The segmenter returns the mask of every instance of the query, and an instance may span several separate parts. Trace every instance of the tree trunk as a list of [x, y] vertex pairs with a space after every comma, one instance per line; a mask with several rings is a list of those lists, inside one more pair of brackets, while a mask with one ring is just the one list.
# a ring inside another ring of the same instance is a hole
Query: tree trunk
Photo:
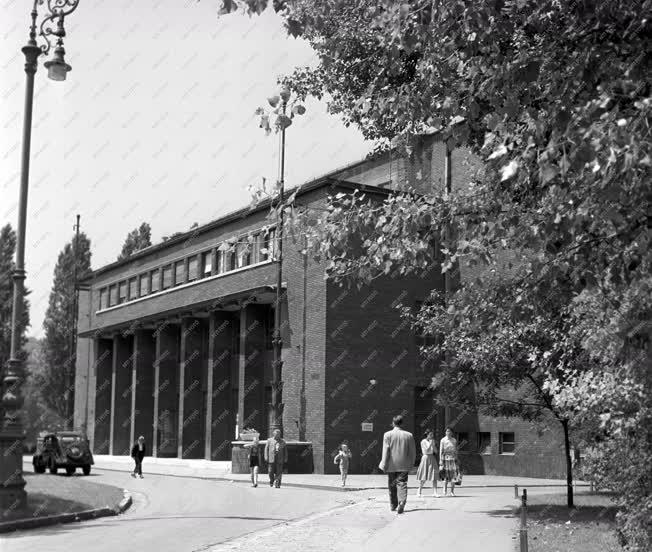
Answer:
[[568, 420], [564, 419], [561, 422], [563, 428], [565, 449], [567, 479], [567, 504], [568, 508], [574, 508], [573, 485], [572, 462], [569, 435]]

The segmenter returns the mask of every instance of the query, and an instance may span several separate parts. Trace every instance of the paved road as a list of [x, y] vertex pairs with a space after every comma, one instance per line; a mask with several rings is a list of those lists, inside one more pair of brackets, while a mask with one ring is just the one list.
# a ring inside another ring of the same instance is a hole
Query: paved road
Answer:
[[0, 549], [4, 552], [16, 552], [40, 550], [51, 552], [68, 552], [75, 550], [94, 552], [109, 552], [139, 550], [158, 552], [195, 552], [206, 551], [237, 537], [335, 508], [344, 507], [356, 499], [349, 493], [292, 488], [272, 489], [265, 485], [253, 488], [245, 484], [156, 475], [151, 475], [142, 480], [133, 479], [126, 473], [96, 471], [92, 481], [129, 489], [135, 502], [124, 515], [79, 523], [68, 524], [2, 535]]

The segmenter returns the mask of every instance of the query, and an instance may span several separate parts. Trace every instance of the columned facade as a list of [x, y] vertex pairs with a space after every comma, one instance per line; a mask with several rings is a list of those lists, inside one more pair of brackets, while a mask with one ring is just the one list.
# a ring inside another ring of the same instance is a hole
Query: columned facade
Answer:
[[144, 435], [153, 456], [193, 459], [231, 460], [231, 441], [237, 440], [236, 425], [242, 420], [239, 429], [254, 428], [265, 436], [270, 396], [271, 360], [269, 349], [272, 313], [272, 305], [245, 301], [232, 304], [225, 310], [203, 311], [190, 316], [172, 317], [147, 327], [141, 327], [94, 338], [94, 404], [92, 409], [97, 415], [91, 425], [95, 454], [128, 455], [132, 444], [139, 435]]

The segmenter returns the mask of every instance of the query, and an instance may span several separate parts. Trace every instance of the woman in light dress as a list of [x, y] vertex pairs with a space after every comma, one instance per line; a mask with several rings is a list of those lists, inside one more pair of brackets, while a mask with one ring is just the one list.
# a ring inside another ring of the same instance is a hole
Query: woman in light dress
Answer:
[[419, 482], [419, 488], [416, 496], [421, 497], [424, 484], [431, 481], [433, 488], [433, 496], [439, 498], [437, 490], [438, 464], [435, 456], [436, 444], [434, 437], [434, 432], [428, 429], [424, 438], [421, 442], [422, 457], [418, 468], [416, 477]]
[[454, 490], [455, 482], [459, 476], [457, 441], [454, 437], [451, 429], [447, 427], [445, 436], [440, 440], [440, 458], [441, 468], [444, 481], [444, 492], [446, 496], [449, 496], [447, 489], [450, 483], [450, 496], [455, 496]]

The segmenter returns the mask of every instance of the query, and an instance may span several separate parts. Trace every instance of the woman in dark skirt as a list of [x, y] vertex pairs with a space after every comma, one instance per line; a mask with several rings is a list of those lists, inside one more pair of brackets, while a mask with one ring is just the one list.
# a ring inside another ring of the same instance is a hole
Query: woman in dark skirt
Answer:
[[258, 483], [258, 476], [260, 464], [260, 458], [259, 439], [257, 434], [251, 444], [245, 444], [244, 447], [249, 449], [249, 460], [251, 479], [253, 487], [257, 487]]
[[457, 442], [451, 429], [447, 427], [445, 436], [440, 440], [440, 472], [442, 473], [444, 481], [444, 494], [448, 496], [447, 488], [450, 483], [450, 496], [455, 496], [454, 490], [455, 482], [459, 477], [459, 470], [458, 457]]

